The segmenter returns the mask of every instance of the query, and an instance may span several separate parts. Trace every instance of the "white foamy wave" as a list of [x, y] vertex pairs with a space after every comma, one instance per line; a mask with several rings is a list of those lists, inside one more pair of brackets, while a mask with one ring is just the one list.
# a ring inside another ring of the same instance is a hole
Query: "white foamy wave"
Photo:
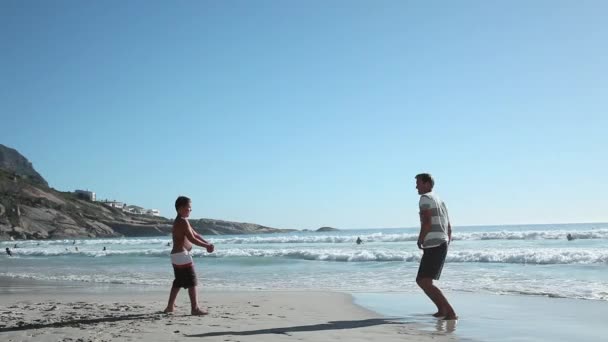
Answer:
[[[208, 254], [198, 248], [193, 251], [194, 257], [215, 258], [283, 258], [318, 261], [353, 262], [386, 262], [393, 261], [416, 262], [420, 260], [421, 254], [420, 250], [398, 250], [382, 248], [355, 249], [349, 248], [284, 248], [280, 249], [234, 248], [223, 249], [219, 248], [212, 254]], [[454, 249], [450, 250], [447, 257], [448, 262], [473, 263], [539, 264], [587, 264], [608, 263], [608, 250], [596, 248], [538, 248], [534, 249], [524, 248], [510, 248], [506, 249], [468, 249], [464, 250]], [[81, 257], [168, 257], [171, 249], [132, 249], [99, 251], [101, 250], [83, 250], [77, 251], [60, 249], [27, 249], [23, 248], [14, 253], [14, 257], [56, 257], [60, 256]]]
[[[416, 241], [418, 237], [418, 233], [395, 233], [393, 234], [380, 232], [371, 234], [335, 235], [293, 235], [265, 236], [221, 237], [215, 237], [216, 241], [228, 244], [296, 244], [300, 243], [305, 244], [329, 243], [336, 244], [343, 243], [354, 244], [358, 236], [366, 243], [373, 243], [380, 242], [384, 243], [397, 242], [407, 242]], [[569, 232], [574, 239], [608, 239], [608, 229], [596, 229], [598, 230], [578, 231], [571, 232], [563, 230], [539, 231], [504, 231], [482, 232], [459, 233], [455, 232], [453, 236], [454, 240], [564, 240]]]
[[229, 249], [206, 255], [206, 257], [226, 258], [233, 257], [263, 257], [286, 258], [306, 260], [327, 261], [352, 262], [381, 261], [415, 261], [420, 259], [420, 252], [413, 253], [376, 250], [360, 250], [356, 251], [350, 250], [340, 250], [330, 249], [326, 250], [312, 249], [285, 249], [275, 250], [253, 249]]
[[163, 285], [169, 282], [169, 279], [147, 278], [138, 278], [131, 276], [101, 275], [73, 274], [65, 274], [57, 275], [41, 274], [19, 273], [14, 273], [8, 272], [6, 273], [0, 273], [0, 276], [19, 279], [28, 279], [40, 281], [78, 282], [92, 283], [111, 284], [143, 285]]
[[583, 264], [608, 263], [608, 251], [605, 249], [569, 249], [551, 248], [549, 249], [537, 249], [533, 250], [527, 249], [512, 249], [498, 250], [492, 249], [478, 250], [450, 251], [447, 258], [450, 262], [469, 262], [492, 263], [527, 264]]
[[[583, 264], [608, 263], [608, 251], [604, 249], [581, 249], [577, 250], [549, 249], [530, 250], [526, 249], [515, 249], [499, 250], [489, 249], [487, 250], [478, 250], [450, 251], [447, 258], [448, 262], [455, 262], [468, 263], [472, 262], [481, 263], [533, 264]], [[419, 251], [407, 252], [409, 251], [375, 250], [330, 249], [321, 250], [317, 249], [284, 249], [274, 250], [252, 249], [231, 249], [204, 256], [221, 258], [234, 257], [270, 257], [325, 261], [350, 262], [378, 262], [395, 261], [416, 262], [420, 260], [421, 255]]]
[[574, 239], [608, 239], [608, 229], [596, 229], [598, 230], [578, 231], [553, 230], [549, 231], [523, 231], [519, 232], [511, 231], [485, 232], [477, 232], [461, 234], [454, 234], [454, 240], [561, 240], [565, 239], [568, 234], [571, 234]]
[[72, 249], [67, 250], [63, 249], [52, 248], [42, 249], [20, 248], [13, 251], [13, 257], [17, 258], [22, 257], [57, 257], [62, 256], [79, 257], [77, 256], [86, 257], [96, 257], [119, 256], [143, 256], [155, 257], [170, 256], [170, 249], [160, 250], [162, 249], [137, 249], [111, 250], [103, 251], [98, 249], [94, 250], [79, 249], [79, 252]]

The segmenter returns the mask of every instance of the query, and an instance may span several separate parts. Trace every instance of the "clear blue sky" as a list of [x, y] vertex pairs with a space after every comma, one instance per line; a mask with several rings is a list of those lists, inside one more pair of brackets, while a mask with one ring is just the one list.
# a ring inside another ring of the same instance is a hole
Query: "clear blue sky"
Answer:
[[425, 170], [436, 175], [436, 190], [447, 203], [455, 225], [608, 221], [608, 2], [600, 1], [63, 1], [0, 1], [0, 143], [19, 149], [54, 188], [61, 190], [92, 189], [100, 196], [160, 210], [165, 217], [174, 216], [173, 202], [180, 193], [193, 198], [193, 216], [251, 222], [282, 228], [315, 228], [326, 225], [344, 228], [417, 226], [418, 222], [414, 175]]

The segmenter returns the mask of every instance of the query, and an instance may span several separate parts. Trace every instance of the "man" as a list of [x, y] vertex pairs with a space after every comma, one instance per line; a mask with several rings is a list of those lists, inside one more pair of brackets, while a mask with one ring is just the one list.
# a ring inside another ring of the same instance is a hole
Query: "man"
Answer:
[[205, 240], [192, 229], [187, 219], [191, 211], [191, 199], [181, 196], [176, 199], [175, 206], [178, 215], [174, 221], [172, 232], [173, 242], [173, 248], [171, 252], [171, 259], [173, 266], [175, 278], [173, 282], [167, 307], [163, 312], [170, 313], [174, 311], [176, 298], [179, 291], [182, 287], [188, 289], [191, 305], [191, 315], [206, 315], [208, 312], [199, 308], [197, 298], [197, 280], [192, 257], [190, 253], [193, 244], [205, 248], [209, 254], [214, 251], [214, 245]]
[[12, 257], [12, 251], [11, 253], [10, 248], [6, 247], [5, 252], [6, 250], [6, 254], [10, 257]]
[[452, 237], [451, 224], [448, 215], [447, 207], [432, 190], [434, 186], [434, 181], [431, 175], [426, 173], [416, 175], [416, 188], [421, 196], [419, 204], [420, 212], [421, 228], [417, 243], [419, 248], [423, 250], [423, 254], [417, 275], [416, 282], [437, 307], [438, 311], [432, 316], [437, 317], [442, 317], [446, 320], [454, 320], [458, 318], [455, 313], [454, 310], [439, 288], [433, 284], [433, 280], [439, 280], [445, 259], [447, 255], [448, 245], [451, 241]]

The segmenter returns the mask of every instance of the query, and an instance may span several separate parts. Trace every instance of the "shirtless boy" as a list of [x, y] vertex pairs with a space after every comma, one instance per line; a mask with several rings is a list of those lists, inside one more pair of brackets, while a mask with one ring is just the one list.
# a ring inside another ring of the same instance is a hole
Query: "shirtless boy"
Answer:
[[209, 254], [214, 251], [214, 245], [205, 240], [197, 233], [191, 227], [188, 220], [191, 210], [191, 200], [187, 197], [181, 196], [176, 199], [175, 206], [178, 215], [174, 221], [172, 232], [173, 242], [173, 248], [171, 252], [171, 261], [173, 266], [175, 278], [173, 282], [167, 307], [163, 312], [168, 313], [174, 312], [175, 306], [175, 301], [178, 293], [182, 287], [188, 289], [191, 305], [191, 315], [206, 315], [208, 312], [198, 306], [197, 295], [197, 280], [192, 257], [190, 252], [192, 248], [192, 244], [205, 248]]

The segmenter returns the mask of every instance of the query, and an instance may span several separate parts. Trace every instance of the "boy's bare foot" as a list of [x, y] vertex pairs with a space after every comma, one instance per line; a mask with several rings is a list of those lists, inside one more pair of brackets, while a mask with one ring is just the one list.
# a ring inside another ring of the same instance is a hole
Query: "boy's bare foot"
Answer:
[[163, 310], [163, 313], [173, 313], [176, 307], [176, 305], [172, 305], [174, 306], [171, 308], [168, 307]]
[[191, 310], [191, 315], [207, 315], [208, 313], [208, 311], [203, 309], [198, 308]]

